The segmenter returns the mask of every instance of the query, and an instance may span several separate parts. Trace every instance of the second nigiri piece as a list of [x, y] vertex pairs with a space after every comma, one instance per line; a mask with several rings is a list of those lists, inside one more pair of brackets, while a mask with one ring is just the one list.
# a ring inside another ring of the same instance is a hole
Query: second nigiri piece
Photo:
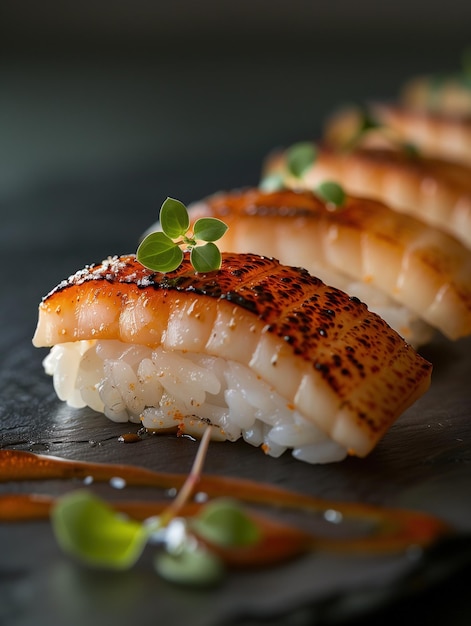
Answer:
[[301, 266], [328, 283], [359, 297], [410, 342], [417, 346], [428, 341], [436, 328], [452, 340], [471, 334], [471, 252], [454, 238], [410, 216], [393, 211], [380, 202], [348, 195], [341, 206], [335, 206], [306, 191], [285, 190], [270, 193], [253, 188], [213, 195], [191, 206], [190, 215], [193, 221], [202, 215], [218, 217], [230, 227], [218, 244], [222, 250], [236, 252], [254, 252], [279, 258], [285, 264]]
[[381, 201], [394, 210], [408, 214], [452, 235], [471, 249], [471, 168], [464, 165], [425, 157], [410, 151], [376, 147], [358, 148], [339, 150], [313, 145], [314, 155], [311, 162], [300, 172], [293, 173], [289, 165], [293, 148], [273, 153], [265, 162], [264, 176], [277, 175], [287, 187], [312, 190], [325, 180], [335, 180], [353, 195], [367, 197]]

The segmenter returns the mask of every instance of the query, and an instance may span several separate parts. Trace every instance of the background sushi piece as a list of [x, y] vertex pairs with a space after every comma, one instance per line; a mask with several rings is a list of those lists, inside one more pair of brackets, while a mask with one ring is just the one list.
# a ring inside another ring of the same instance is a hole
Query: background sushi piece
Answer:
[[[470, 5], [460, 0], [453, 0], [444, 7], [421, 0], [412, 3], [401, 0], [380, 9], [373, 0], [315, 3], [293, 0], [287, 10], [285, 1], [221, 3], [214, 0], [181, 0], [177, 4], [104, 0], [99, 3], [46, 0], [39, 5], [33, 0], [7, 0], [2, 3], [2, 38], [0, 112], [2, 139], [0, 146], [0, 200], [13, 199], [15, 206], [41, 195], [48, 206], [56, 193], [58, 207], [69, 213], [80, 208], [84, 216], [112, 215], [116, 205], [138, 207], [143, 221], [132, 230], [138, 236], [155, 215], [163, 188], [188, 202], [212, 193], [215, 185], [225, 189], [258, 182], [261, 160], [275, 146], [287, 146], [300, 139], [320, 137], [323, 120], [340, 104], [395, 98], [407, 78], [426, 72], [449, 72], [461, 63], [461, 54], [469, 42]], [[100, 212], [86, 206], [101, 193]], [[77, 239], [87, 230], [99, 231], [73, 224]], [[43, 209], [38, 200], [31, 212], [40, 214]]]

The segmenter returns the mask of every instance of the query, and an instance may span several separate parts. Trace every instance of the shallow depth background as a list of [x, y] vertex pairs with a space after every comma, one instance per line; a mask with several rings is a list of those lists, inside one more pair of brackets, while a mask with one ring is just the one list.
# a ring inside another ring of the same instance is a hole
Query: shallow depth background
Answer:
[[[123, 451], [117, 437], [123, 428], [86, 411], [74, 411], [58, 401], [40, 363], [45, 353], [31, 346], [40, 297], [74, 270], [108, 255], [135, 251], [140, 234], [156, 218], [162, 201], [168, 194], [189, 202], [214, 191], [258, 183], [263, 158], [274, 147], [319, 136], [324, 118], [345, 102], [394, 98], [405, 79], [418, 73], [452, 71], [460, 67], [462, 52], [470, 42], [471, 2], [450, 0], [437, 7], [428, 0], [377, 2], [373, 0], [319, 1], [219, 1], [97, 0], [93, 2], [2, 0], [0, 22], [0, 264], [4, 268], [0, 307], [0, 447], [22, 449], [72, 458], [135, 462], [152, 468], [189, 468], [195, 452], [182, 438], [149, 439]], [[124, 578], [81, 575], [59, 552], [47, 523], [0, 527], [0, 623], [10, 626], [32, 626], [95, 623], [129, 624], [129, 614], [142, 624], [153, 623], [165, 606], [174, 623], [216, 624], [231, 611], [247, 626], [270, 622], [260, 607], [274, 600], [288, 612], [304, 587], [308, 594], [289, 624], [311, 624], [312, 611], [303, 613], [305, 603], [330, 624], [384, 624], [384, 617], [463, 626], [470, 624], [469, 579], [470, 462], [469, 433], [469, 343], [431, 345], [425, 355], [436, 362], [436, 387], [410, 416], [396, 425], [369, 459], [316, 468], [316, 483], [309, 468], [286, 455], [276, 461], [245, 445], [210, 449], [207, 470], [251, 477], [332, 498], [377, 502], [428, 510], [453, 521], [457, 528], [468, 532], [468, 542], [456, 545], [450, 558], [443, 550], [409, 579], [380, 562], [381, 577], [367, 563], [315, 562], [313, 590], [310, 584], [311, 569], [272, 571], [263, 584], [241, 576], [224, 594], [205, 597], [163, 586], [159, 594], [145, 568]], [[27, 485], [3, 484], [2, 490], [46, 489], [58, 493], [69, 485]], [[379, 605], [383, 614], [366, 621], [360, 616]], [[270, 625], [289, 623], [276, 615]]]
[[166, 4], [149, 0], [91, 2], [3, 0], [0, 82], [0, 202], [4, 213], [23, 211], [25, 219], [22, 233], [12, 233], [6, 222], [1, 245], [16, 245], [16, 234], [29, 245], [35, 245], [34, 220], [52, 215], [51, 237], [69, 237], [73, 246], [85, 236], [94, 238], [118, 208], [129, 207], [129, 222], [124, 225], [122, 245], [130, 248], [144, 227], [156, 217], [161, 201], [169, 194], [188, 202], [219, 189], [257, 183], [263, 157], [274, 147], [319, 135], [323, 119], [340, 104], [375, 98], [394, 98], [403, 81], [416, 73], [454, 70], [459, 67], [463, 50], [470, 41], [471, 3], [459, 0], [436, 4], [422, 0], [381, 3], [370, 0], [320, 2], [241, 0], [234, 2], [181, 0]]

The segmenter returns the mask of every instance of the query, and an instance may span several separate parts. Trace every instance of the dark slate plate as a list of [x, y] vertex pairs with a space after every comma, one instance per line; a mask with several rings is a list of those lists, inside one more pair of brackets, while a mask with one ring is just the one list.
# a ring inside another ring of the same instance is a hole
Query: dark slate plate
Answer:
[[[254, 479], [329, 499], [405, 507], [428, 512], [451, 524], [457, 536], [421, 555], [414, 551], [398, 555], [362, 555], [352, 556], [315, 553], [269, 571], [233, 573], [219, 589], [202, 591], [175, 587], [160, 580], [152, 570], [152, 551], [146, 553], [134, 570], [120, 575], [83, 569], [59, 552], [47, 521], [0, 525], [0, 623], [10, 626], [58, 626], [100, 622], [104, 624], [128, 625], [131, 619], [142, 624], [166, 623], [208, 626], [235, 623], [349, 624], [361, 619], [363, 624], [385, 614], [427, 618], [434, 623], [465, 624], [471, 617], [463, 582], [471, 569], [471, 378], [470, 339], [451, 343], [439, 337], [422, 351], [435, 365], [431, 390], [399, 419], [369, 457], [325, 466], [310, 466], [293, 460], [288, 454], [276, 460], [243, 443], [211, 444], [205, 468], [207, 472]], [[136, 236], [149, 222], [147, 216], [131, 225], [135, 232], [124, 232], [118, 214], [93, 214], [94, 227], [87, 236], [93, 208], [72, 228], [65, 214], [34, 216], [32, 201], [25, 200], [24, 206], [11, 206], [9, 229], [3, 231], [1, 257], [3, 272], [1, 307], [0, 448], [24, 450], [87, 461], [131, 463], [158, 470], [188, 471], [197, 448], [193, 440], [168, 436], [146, 438], [134, 445], [119, 444], [118, 436], [138, 427], [115, 424], [89, 410], [73, 410], [56, 399], [50, 379], [43, 373], [41, 361], [46, 353], [31, 346], [39, 298], [60, 280], [84, 264], [114, 253], [133, 251]], [[0, 484], [0, 492], [26, 492], [59, 494], [76, 485], [50, 481]], [[22, 234], [21, 225], [26, 216], [33, 216], [34, 227]], [[111, 487], [101, 486], [97, 491], [106, 496], [115, 496]], [[135, 490], [132, 495], [149, 498], [149, 492]], [[21, 252], [26, 237], [28, 246]]]

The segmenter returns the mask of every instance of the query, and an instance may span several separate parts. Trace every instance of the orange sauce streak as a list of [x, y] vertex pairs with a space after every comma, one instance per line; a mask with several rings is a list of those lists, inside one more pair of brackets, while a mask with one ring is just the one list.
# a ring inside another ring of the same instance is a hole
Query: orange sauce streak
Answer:
[[[276, 522], [258, 514], [251, 514], [262, 529], [263, 539], [258, 545], [249, 549], [225, 550], [223, 556], [229, 564], [234, 566], [265, 565], [281, 561], [314, 549], [348, 552], [393, 552], [405, 550], [412, 545], [425, 547], [451, 531], [444, 522], [425, 513], [366, 504], [330, 501], [294, 492], [272, 485], [241, 479], [211, 475], [202, 475], [198, 483], [198, 489], [211, 497], [230, 496], [235, 499], [248, 503], [321, 514], [328, 510], [334, 510], [346, 521], [366, 522], [373, 525], [367, 534], [357, 537], [320, 537], [286, 524]], [[0, 454], [0, 482], [33, 480], [68, 479], [83, 480], [91, 476], [94, 482], [109, 482], [112, 478], [119, 477], [125, 480], [127, 485], [165, 489], [181, 487], [186, 479], [186, 474], [157, 472], [129, 465], [93, 463], [72, 461], [15, 450], [2, 450]], [[0, 522], [19, 521], [47, 518], [55, 501], [51, 497], [32, 494], [14, 494], [0, 496]], [[142, 502], [112, 502], [113, 507], [136, 519], [142, 520], [158, 514], [168, 507], [168, 501]], [[180, 513], [185, 516], [194, 514], [202, 504], [190, 503]]]

